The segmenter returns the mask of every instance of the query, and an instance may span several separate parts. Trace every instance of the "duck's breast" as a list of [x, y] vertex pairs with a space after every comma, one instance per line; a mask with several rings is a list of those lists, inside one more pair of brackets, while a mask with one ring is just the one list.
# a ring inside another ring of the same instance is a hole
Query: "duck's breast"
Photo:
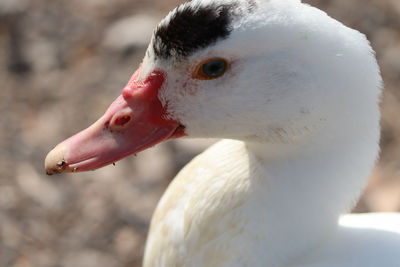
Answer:
[[229, 141], [225, 140], [216, 144], [195, 158], [177, 175], [160, 201], [152, 220], [151, 227], [146, 248], [144, 266], [246, 266], [240, 262], [241, 254], [250, 255], [246, 249], [250, 249], [245, 235], [250, 232], [245, 230], [248, 220], [246, 214], [246, 202], [251, 189], [249, 159], [244, 144], [238, 141]]

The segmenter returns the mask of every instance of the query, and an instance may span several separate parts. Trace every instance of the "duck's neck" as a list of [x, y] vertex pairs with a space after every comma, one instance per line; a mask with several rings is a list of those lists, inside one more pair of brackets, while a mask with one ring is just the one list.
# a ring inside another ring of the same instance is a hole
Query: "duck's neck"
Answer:
[[377, 152], [377, 134], [372, 132], [371, 136], [358, 135], [356, 140], [344, 137], [326, 142], [313, 141], [313, 143], [305, 144], [295, 148], [291, 145], [275, 145], [246, 142], [246, 147], [250, 156], [250, 165], [255, 172], [251, 179], [253, 191], [251, 196], [254, 207], [248, 208], [249, 215], [252, 219], [252, 227], [259, 230], [259, 238], [263, 244], [260, 249], [265, 250], [259, 253], [271, 264], [267, 266], [277, 266], [288, 260], [295, 260], [296, 255], [300, 255], [328, 238], [334, 233], [337, 226], [338, 217], [352, 208], [366, 183], [368, 175], [375, 161]]

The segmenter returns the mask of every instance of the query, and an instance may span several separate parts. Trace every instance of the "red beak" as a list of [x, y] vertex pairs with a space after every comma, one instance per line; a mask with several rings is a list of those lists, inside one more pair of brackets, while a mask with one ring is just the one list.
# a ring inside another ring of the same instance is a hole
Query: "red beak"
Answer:
[[93, 170], [108, 165], [121, 159], [129, 155], [137, 153], [168, 139], [180, 137], [185, 135], [183, 127], [176, 120], [165, 119], [165, 109], [158, 98], [158, 93], [163, 84], [165, 79], [164, 74], [160, 71], [154, 71], [143, 81], [139, 81], [140, 67], [134, 74], [122, 93], [111, 105], [103, 116], [91, 126], [85, 130], [73, 136], [56, 146], [47, 156], [45, 162], [46, 173], [50, 175], [65, 172], [75, 172]]

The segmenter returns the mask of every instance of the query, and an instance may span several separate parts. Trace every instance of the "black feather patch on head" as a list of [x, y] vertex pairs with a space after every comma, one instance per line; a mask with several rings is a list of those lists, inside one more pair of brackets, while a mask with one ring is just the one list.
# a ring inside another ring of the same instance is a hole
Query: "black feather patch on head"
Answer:
[[179, 7], [173, 12], [169, 21], [161, 23], [156, 30], [154, 36], [153, 48], [157, 58], [167, 59], [173, 56], [180, 57], [185, 57], [190, 55], [199, 49], [204, 48], [220, 40], [228, 37], [231, 31], [231, 22], [234, 15], [234, 9], [236, 5], [232, 4], [213, 4], [205, 6], [194, 6], [186, 4]]

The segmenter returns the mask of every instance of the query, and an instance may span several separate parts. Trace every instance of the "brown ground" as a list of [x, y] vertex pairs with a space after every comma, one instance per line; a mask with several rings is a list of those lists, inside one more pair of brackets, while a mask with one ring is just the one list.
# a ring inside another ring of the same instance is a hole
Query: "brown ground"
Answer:
[[[145, 36], [150, 26], [143, 25], [135, 29], [140, 23], [133, 23], [119, 35], [116, 23], [126, 17], [143, 13], [158, 21], [172, 7], [180, 0], [62, 0], [0, 0], [0, 128], [0, 266], [25, 267], [37, 266], [44, 267], [140, 266], [142, 252], [149, 220], [160, 195], [177, 171], [194, 155], [212, 141], [185, 141], [168, 143], [122, 161], [115, 167], [109, 167], [90, 173], [52, 177], [45, 176], [42, 165], [46, 154], [55, 144], [94, 121], [117, 95], [142, 57], [146, 38], [128, 39], [131, 35], [145, 29], [138, 37]], [[377, 52], [387, 89], [383, 100], [383, 121], [382, 158], [373, 174], [370, 186], [357, 207], [357, 211], [400, 211], [400, 176], [399, 172], [400, 146], [400, 23], [400, 0], [308, 0], [312, 4], [322, 8], [334, 17], [367, 34]]]

